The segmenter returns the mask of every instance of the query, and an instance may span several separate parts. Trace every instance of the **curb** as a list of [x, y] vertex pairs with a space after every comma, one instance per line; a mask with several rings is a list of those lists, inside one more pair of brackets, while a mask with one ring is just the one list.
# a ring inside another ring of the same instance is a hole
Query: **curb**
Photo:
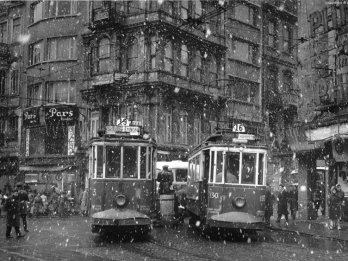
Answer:
[[295, 233], [300, 235], [304, 235], [308, 236], [321, 238], [328, 239], [335, 239], [333, 240], [348, 242], [348, 239], [341, 238], [336, 236], [322, 235], [320, 235], [303, 231], [290, 229], [284, 228], [280, 228], [272, 226], [268, 227], [269, 230], [277, 231], [281, 231]]

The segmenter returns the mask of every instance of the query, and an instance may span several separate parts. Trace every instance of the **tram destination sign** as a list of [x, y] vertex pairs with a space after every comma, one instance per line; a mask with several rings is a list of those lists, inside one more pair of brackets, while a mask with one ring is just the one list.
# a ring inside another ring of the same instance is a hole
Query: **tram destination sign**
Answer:
[[113, 126], [106, 126], [106, 134], [112, 134], [116, 135], [119, 134], [123, 134], [127, 133], [130, 135], [140, 135], [140, 127], [138, 126], [131, 126], [115, 125], [117, 126], [111, 125]]

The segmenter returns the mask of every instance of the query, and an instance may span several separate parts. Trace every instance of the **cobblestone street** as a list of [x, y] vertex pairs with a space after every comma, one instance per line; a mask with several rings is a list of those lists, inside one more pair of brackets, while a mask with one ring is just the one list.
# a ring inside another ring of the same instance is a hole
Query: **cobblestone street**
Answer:
[[131, 240], [124, 242], [102, 238], [90, 232], [89, 218], [73, 217], [64, 219], [35, 218], [29, 220], [29, 231], [24, 238], [5, 240], [5, 219], [1, 218], [0, 235], [0, 252], [1, 260], [47, 260], [51, 261], [58, 260], [222, 260], [346, 260], [347, 252], [347, 246], [341, 242], [301, 236], [295, 233], [268, 230], [259, 235], [258, 240], [252, 242], [227, 240], [222, 239], [211, 241], [201, 236], [194, 230], [188, 229], [186, 225], [177, 229], [167, 228], [155, 228], [148, 237], [143, 240]]

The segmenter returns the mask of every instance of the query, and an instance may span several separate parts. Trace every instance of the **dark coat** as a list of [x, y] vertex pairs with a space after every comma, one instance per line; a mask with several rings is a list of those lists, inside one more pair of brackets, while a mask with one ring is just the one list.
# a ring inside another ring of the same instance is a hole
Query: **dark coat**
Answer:
[[283, 190], [283, 191], [279, 193], [278, 198], [278, 215], [281, 214], [288, 215], [288, 195], [287, 191]]
[[288, 194], [288, 198], [290, 206], [290, 208], [293, 212], [293, 210], [298, 210], [298, 194], [297, 190], [291, 190]]
[[172, 192], [171, 188], [170, 188], [173, 182], [173, 176], [171, 172], [164, 170], [158, 174], [157, 180], [160, 184], [159, 185], [159, 194], [171, 194]]
[[6, 200], [5, 205], [5, 210], [7, 211], [6, 222], [7, 226], [19, 227], [20, 225], [20, 203], [18, 197], [14, 197], [13, 195]]
[[330, 195], [329, 204], [329, 218], [333, 220], [337, 219], [341, 216], [340, 215], [341, 200], [338, 194], [336, 193]]
[[20, 202], [20, 214], [22, 215], [27, 214], [28, 210], [27, 209], [27, 204], [29, 201], [28, 193], [24, 190], [20, 190], [19, 193], [18, 197]]
[[273, 212], [273, 204], [275, 200], [275, 197], [270, 190], [266, 190], [265, 197], [265, 210], [271, 212]]

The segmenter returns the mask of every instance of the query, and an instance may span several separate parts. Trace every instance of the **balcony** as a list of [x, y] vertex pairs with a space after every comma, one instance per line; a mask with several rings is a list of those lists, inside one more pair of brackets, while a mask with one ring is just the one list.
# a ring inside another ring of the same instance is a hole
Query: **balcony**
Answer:
[[296, 90], [290, 90], [281, 94], [282, 99], [282, 103], [285, 108], [291, 107], [292, 106], [297, 107], [298, 105], [298, 91]]
[[8, 67], [9, 65], [11, 54], [9, 44], [4, 43], [0, 43], [0, 68], [3, 67]]
[[90, 29], [94, 29], [98, 28], [98, 29], [117, 26], [121, 26], [124, 25], [125, 17], [124, 13], [120, 11], [117, 11], [115, 7], [111, 7], [103, 6], [105, 7], [101, 7], [92, 9], [92, 11], [90, 23], [89, 27]]
[[275, 92], [271, 90], [266, 90], [265, 93], [264, 102], [267, 109], [272, 110], [276, 110], [280, 109], [283, 105], [282, 95], [278, 92]]

